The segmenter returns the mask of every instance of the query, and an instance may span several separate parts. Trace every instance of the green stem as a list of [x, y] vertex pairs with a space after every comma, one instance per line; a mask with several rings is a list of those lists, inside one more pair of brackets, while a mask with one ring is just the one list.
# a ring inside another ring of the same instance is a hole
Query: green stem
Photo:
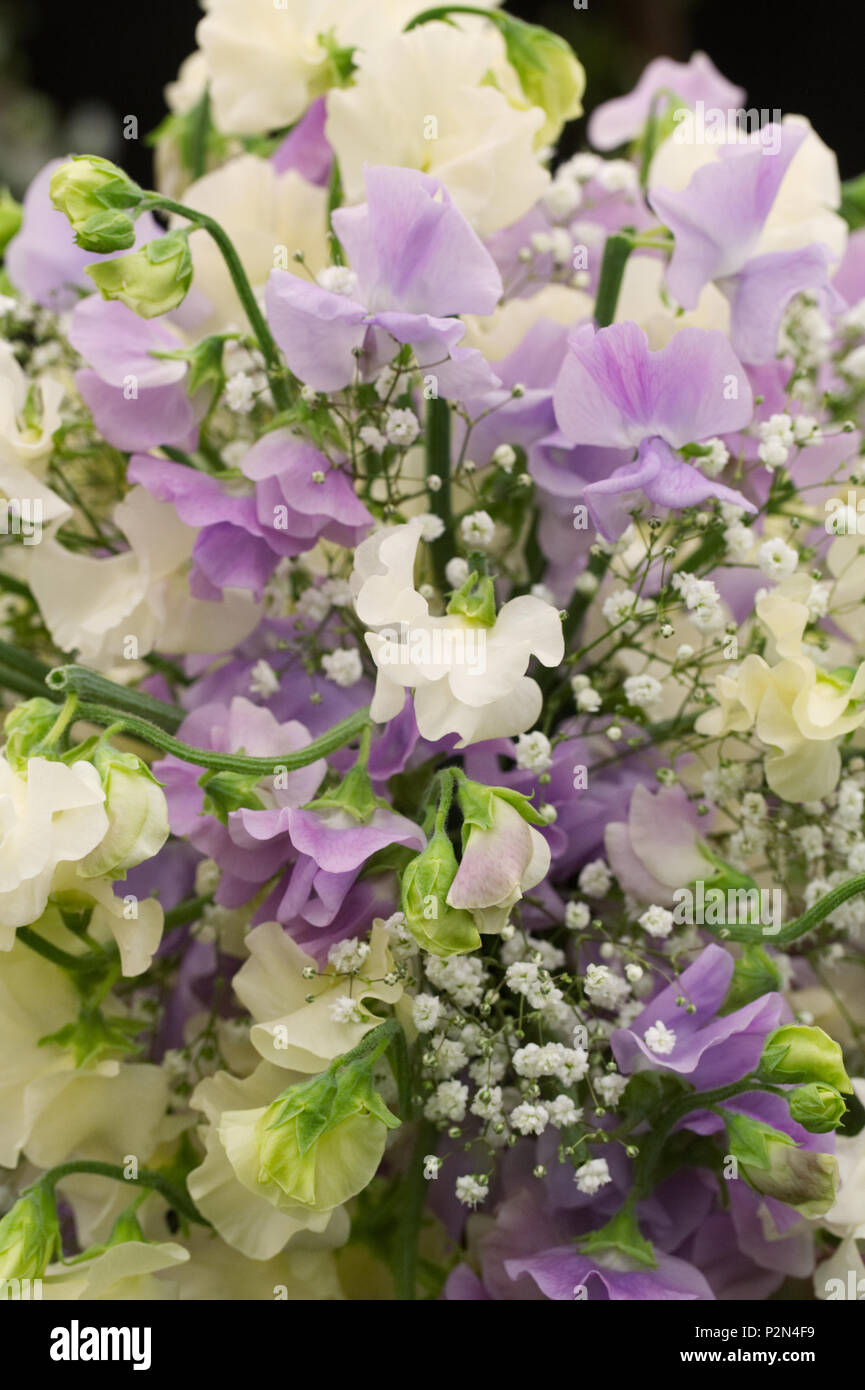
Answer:
[[167, 932], [175, 928], [196, 920], [200, 917], [203, 911], [212, 901], [212, 895], [204, 895], [186, 899], [164, 913], [164, 931]]
[[107, 958], [104, 952], [98, 958], [93, 952], [78, 956], [65, 951], [48, 942], [30, 927], [19, 927], [16, 934], [18, 939], [39, 955], [65, 970], [81, 973], [87, 973], [104, 967]]
[[49, 667], [30, 653], [0, 639], [0, 659], [4, 664], [16, 669], [36, 680], [43, 680], [48, 673]]
[[851, 898], [865, 892], [865, 874], [859, 874], [833, 889], [800, 916], [776, 932], [768, 931], [763, 924], [734, 924], [719, 928], [718, 933], [723, 939], [740, 942], [769, 944], [775, 946], [785, 945], [797, 940], [818, 926], [840, 906]]
[[628, 233], [615, 233], [607, 238], [604, 251], [595, 305], [595, 322], [599, 328], [607, 327], [614, 322], [618, 301], [625, 269], [633, 247], [633, 239]]
[[420, 1125], [412, 1150], [407, 1171], [401, 1181], [400, 1213], [395, 1243], [394, 1266], [395, 1292], [397, 1301], [414, 1301], [416, 1294], [419, 1233], [426, 1195], [426, 1180], [423, 1173], [424, 1158], [434, 1150], [437, 1135], [433, 1124], [425, 1122]]
[[431, 512], [441, 520], [445, 528], [442, 534], [430, 546], [437, 586], [443, 594], [448, 587], [445, 569], [452, 552], [451, 465], [451, 412], [447, 401], [438, 397], [428, 400], [426, 416], [425, 445], [426, 477], [437, 476], [442, 484], [438, 491], [429, 490]]
[[158, 208], [186, 219], [210, 234], [223, 257], [237, 293], [262, 352], [270, 379], [275, 404], [278, 410], [288, 410], [291, 404], [290, 395], [278, 349], [254, 294], [244, 268], [233, 243], [219, 223], [204, 213], [155, 192], [148, 193], [144, 207]]
[[30, 698], [56, 698], [56, 702], [60, 703], [59, 698], [52, 696], [43, 683], [16, 667], [8, 666], [0, 660], [0, 687]]
[[263, 776], [275, 775], [279, 770], [294, 771], [307, 766], [357, 739], [369, 722], [369, 710], [366, 706], [339, 723], [301, 750], [277, 756], [255, 758], [197, 748], [178, 740], [147, 720], [123, 713], [106, 706], [86, 703], [79, 707], [79, 718], [103, 726], [115, 725], [126, 733], [147, 742], [154, 748], [205, 769]]
[[763, 1089], [760, 1084], [752, 1075], [729, 1085], [702, 1093], [691, 1093], [675, 1101], [663, 1111], [653, 1124], [651, 1132], [645, 1142], [640, 1141], [640, 1153], [635, 1168], [633, 1186], [627, 1202], [632, 1205], [650, 1193], [653, 1187], [653, 1172], [667, 1142], [670, 1132], [678, 1121], [699, 1110], [708, 1109], [741, 1094]]
[[74, 692], [82, 701], [98, 704], [109, 704], [116, 710], [145, 718], [169, 732], [175, 732], [186, 716], [186, 711], [176, 705], [169, 704], [137, 689], [121, 685], [85, 667], [78, 665], [67, 665], [55, 668], [46, 675], [45, 682], [51, 691], [64, 692]]
[[56, 1185], [67, 1177], [77, 1174], [90, 1174], [130, 1183], [148, 1188], [159, 1193], [169, 1205], [191, 1222], [209, 1227], [211, 1223], [203, 1217], [188, 1195], [178, 1186], [162, 1174], [145, 1169], [140, 1170], [136, 1177], [127, 1177], [121, 1166], [97, 1161], [81, 1160], [67, 1162], [50, 1169], [40, 1177], [39, 1181], [53, 1191]]

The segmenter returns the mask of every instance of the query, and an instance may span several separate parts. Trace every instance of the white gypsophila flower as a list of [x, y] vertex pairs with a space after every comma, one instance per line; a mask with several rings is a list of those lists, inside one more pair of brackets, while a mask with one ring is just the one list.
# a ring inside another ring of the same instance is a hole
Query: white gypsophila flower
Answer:
[[840, 363], [840, 370], [848, 377], [857, 382], [865, 379], [865, 345], [861, 345], [850, 352]]
[[600, 709], [602, 702], [600, 694], [590, 686], [585, 686], [576, 692], [575, 701], [578, 711], [585, 713], [595, 713]]
[[346, 608], [351, 606], [352, 600], [351, 588], [346, 579], [332, 578], [324, 581], [321, 587], [321, 591], [329, 600], [332, 605], [337, 608]]
[[441, 1003], [438, 997], [428, 994], [419, 994], [412, 1000], [412, 1022], [419, 1033], [429, 1033], [433, 1032], [438, 1022], [441, 1010]]
[[760, 545], [757, 556], [758, 565], [762, 573], [771, 578], [779, 579], [787, 577], [793, 574], [798, 566], [799, 558], [798, 551], [779, 537], [764, 542]]
[[557, 1069], [555, 1075], [560, 1082], [565, 1085], [572, 1085], [584, 1078], [588, 1072], [589, 1066], [589, 1055], [583, 1047], [564, 1047], [560, 1053]]
[[268, 698], [279, 690], [279, 678], [265, 658], [260, 658], [251, 669], [248, 685], [250, 693], [261, 696], [264, 700]]
[[629, 1078], [616, 1073], [606, 1073], [596, 1078], [593, 1083], [594, 1089], [604, 1106], [611, 1109], [615, 1108], [627, 1087]]
[[393, 409], [388, 412], [385, 421], [384, 432], [388, 440], [392, 444], [402, 448], [406, 448], [412, 445], [418, 437], [420, 430], [420, 423], [414, 412], [410, 409]]
[[638, 919], [640, 926], [651, 936], [662, 939], [668, 937], [672, 932], [674, 923], [672, 913], [667, 909], [658, 905], [651, 905]]
[[711, 478], [717, 478], [729, 461], [729, 451], [721, 439], [715, 437], [705, 441], [704, 446], [710, 451], [705, 455], [698, 456], [695, 461], [702, 471]]
[[460, 534], [464, 542], [468, 545], [485, 548], [491, 544], [495, 535], [495, 524], [488, 512], [481, 510], [470, 514], [463, 518], [460, 524]]
[[608, 866], [604, 860], [600, 858], [589, 862], [581, 871], [578, 880], [579, 890], [590, 897], [603, 898], [608, 892], [612, 883], [612, 875]]
[[563, 1093], [558, 1095], [551, 1101], [544, 1102], [551, 1123], [559, 1129], [578, 1124], [582, 1118], [583, 1112], [582, 1107], [578, 1107], [570, 1096]]
[[586, 1195], [594, 1196], [603, 1186], [612, 1181], [607, 1161], [602, 1158], [590, 1160], [582, 1165], [575, 1171], [574, 1180], [580, 1192]]
[[367, 425], [360, 428], [359, 433], [359, 437], [364, 446], [379, 455], [383, 453], [388, 444], [388, 440], [382, 432], [375, 427]]
[[750, 559], [754, 546], [754, 535], [752, 529], [740, 523], [724, 529], [723, 536], [726, 551], [729, 558], [733, 563], [745, 563]]
[[643, 969], [637, 962], [628, 962], [625, 966], [625, 978], [632, 984], [639, 982], [643, 977], [644, 973]]
[[225, 402], [228, 408], [238, 414], [249, 414], [255, 405], [256, 387], [255, 378], [244, 372], [238, 372], [229, 378], [226, 384], [224, 395]]
[[361, 657], [359, 651], [354, 648], [339, 648], [331, 653], [327, 653], [322, 656], [322, 667], [327, 678], [340, 687], [348, 688], [354, 685], [362, 678], [363, 672]]
[[487, 977], [482, 962], [475, 957], [461, 956], [446, 958], [427, 955], [424, 960], [424, 972], [437, 988], [450, 995], [456, 1005], [464, 1009], [476, 1008], [481, 1002]]
[[543, 1133], [549, 1122], [549, 1115], [545, 1105], [539, 1103], [523, 1102], [512, 1110], [507, 1118], [512, 1128], [522, 1135], [539, 1135]]
[[458, 1201], [465, 1206], [474, 1209], [485, 1200], [488, 1195], [488, 1184], [486, 1179], [479, 1179], [471, 1175], [464, 1175], [456, 1179], [455, 1190]]
[[455, 590], [460, 588], [467, 580], [470, 572], [467, 561], [461, 557], [453, 557], [447, 564], [445, 568], [445, 576], [449, 585]]
[[592, 1003], [602, 1008], [613, 1009], [630, 993], [630, 987], [627, 981], [612, 972], [609, 967], [590, 964], [587, 968], [585, 976], [585, 992]]
[[437, 1034], [430, 1041], [429, 1048], [431, 1059], [429, 1066], [437, 1079], [447, 1079], [462, 1071], [468, 1064], [468, 1054], [461, 1041]]
[[840, 824], [851, 830], [861, 830], [862, 826], [863, 812], [865, 808], [865, 794], [860, 786], [852, 779], [844, 778], [838, 787], [836, 817]]
[[572, 930], [581, 930], [588, 926], [592, 914], [587, 904], [573, 901], [567, 904], [565, 910], [565, 925]]
[[537, 730], [530, 733], [519, 735], [516, 741], [515, 760], [517, 765], [520, 769], [541, 773], [546, 772], [552, 764], [552, 749], [549, 739], [541, 732]]
[[660, 703], [663, 697], [663, 689], [661, 683], [655, 678], [647, 674], [628, 676], [624, 682], [624, 694], [628, 703], [638, 708], [645, 709], [650, 708]]
[[479, 1088], [474, 1097], [470, 1109], [472, 1113], [487, 1121], [496, 1121], [502, 1116], [503, 1104], [503, 1095], [501, 1085], [484, 1085]]
[[370, 954], [370, 945], [354, 937], [344, 939], [332, 945], [328, 951], [328, 960], [339, 974], [348, 974], [357, 973], [363, 966]]
[[825, 849], [823, 833], [819, 825], [805, 825], [795, 829], [794, 834], [806, 860], [811, 861], [819, 859], [824, 855]]
[[418, 514], [414, 519], [420, 527], [423, 540], [427, 542], [433, 542], [445, 533], [445, 526], [441, 518], [432, 513]]
[[358, 287], [358, 276], [346, 266], [332, 265], [325, 267], [317, 273], [316, 280], [319, 285], [330, 292], [350, 298], [356, 295]]
[[661, 1020], [657, 1020], [654, 1025], [650, 1026], [644, 1033], [644, 1040], [648, 1049], [657, 1055], [662, 1056], [669, 1055], [675, 1049], [677, 1038], [676, 1033], [665, 1025]]
[[512, 1059], [514, 1068], [518, 1075], [533, 1079], [556, 1074], [563, 1050], [562, 1045], [554, 1043], [543, 1046], [531, 1043], [516, 1050]]
[[517, 455], [514, 449], [509, 444], [502, 444], [495, 449], [492, 455], [492, 462], [499, 466], [506, 472], [511, 472], [516, 462]]
[[461, 1122], [465, 1117], [469, 1094], [467, 1085], [455, 1080], [445, 1080], [440, 1083], [426, 1102], [424, 1112], [426, 1118], [438, 1123], [450, 1122], [455, 1123]]

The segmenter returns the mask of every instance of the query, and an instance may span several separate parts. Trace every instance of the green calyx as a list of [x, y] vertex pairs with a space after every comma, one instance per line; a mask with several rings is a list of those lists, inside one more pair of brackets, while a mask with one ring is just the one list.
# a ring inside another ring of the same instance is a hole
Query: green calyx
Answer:
[[484, 627], [492, 627], [496, 620], [496, 604], [493, 580], [486, 576], [480, 578], [477, 572], [473, 571], [463, 585], [455, 591], [447, 606], [447, 615], [465, 617], [470, 621]]
[[652, 1244], [641, 1235], [636, 1218], [633, 1204], [626, 1203], [606, 1225], [582, 1238], [578, 1242], [581, 1255], [613, 1255], [616, 1259], [616, 1268], [622, 1268], [623, 1259], [632, 1268], [657, 1268], [657, 1261]]
[[178, 306], [186, 296], [192, 283], [193, 265], [186, 230], [175, 230], [124, 257], [87, 266], [86, 270], [104, 299], [120, 301], [140, 316], [148, 319], [159, 316]]

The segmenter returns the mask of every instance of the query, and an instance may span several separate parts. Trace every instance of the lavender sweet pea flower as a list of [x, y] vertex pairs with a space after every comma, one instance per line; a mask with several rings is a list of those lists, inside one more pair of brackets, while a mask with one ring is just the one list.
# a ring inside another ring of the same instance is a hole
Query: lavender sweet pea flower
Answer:
[[188, 363], [155, 355], [173, 352], [184, 346], [182, 338], [163, 320], [144, 320], [118, 301], [106, 301], [93, 294], [76, 305], [69, 331], [69, 341], [91, 367], [76, 373], [76, 385], [93, 416], [96, 426], [112, 446], [125, 451], [144, 450], [164, 444], [193, 449], [197, 441], [197, 428], [208, 404], [206, 389], [190, 399], [186, 387]]
[[633, 788], [627, 822], [611, 821], [605, 827], [604, 844], [611, 867], [622, 888], [641, 902], [670, 907], [675, 901], [674, 890], [712, 876], [714, 869], [700, 849], [698, 823], [705, 834], [711, 829], [712, 817], [699, 819], [696, 808], [681, 785], [662, 786], [653, 792], [639, 781]]
[[601, 104], [591, 116], [588, 128], [589, 141], [598, 149], [611, 150], [639, 135], [649, 116], [654, 99], [662, 92], [677, 97], [683, 105], [693, 107], [697, 101], [726, 111], [739, 107], [745, 96], [744, 90], [722, 77], [705, 53], [695, 52], [686, 64], [665, 58], [656, 58], [646, 67], [633, 91], [627, 95]]
[[[75, 244], [73, 231], [65, 214], [57, 210], [51, 201], [49, 191], [52, 175], [65, 161], [58, 159], [50, 162], [35, 175], [24, 196], [22, 226], [5, 251], [5, 266], [13, 285], [41, 306], [59, 312], [69, 310], [79, 302], [79, 289], [92, 290], [92, 282], [84, 273], [85, 266], [113, 258], [111, 254], [99, 255], [83, 250]], [[162, 229], [150, 213], [145, 213], [137, 220], [135, 248], [161, 236]]]
[[546, 1250], [531, 1256], [506, 1261], [506, 1269], [513, 1279], [528, 1274], [546, 1298], [559, 1301], [573, 1301], [584, 1288], [587, 1301], [658, 1301], [713, 1300], [714, 1295], [704, 1276], [693, 1266], [678, 1258], [657, 1254], [657, 1268], [622, 1269], [616, 1265], [604, 1266], [597, 1258], [581, 1255], [574, 1245]]
[[334, 227], [353, 270], [334, 267], [322, 273], [323, 283], [311, 285], [278, 268], [269, 277], [266, 296], [268, 318], [275, 338], [293, 372], [306, 383], [321, 391], [341, 390], [353, 380], [359, 365], [368, 376], [394, 357], [395, 343], [412, 345], [420, 365], [436, 364], [452, 356], [464, 334], [464, 326], [450, 316], [463, 312], [491, 314], [502, 292], [501, 279], [492, 259], [441, 183], [413, 169], [374, 167], [366, 170], [367, 203], [333, 213]]
[[714, 498], [753, 512], [756, 508], [742, 494], [706, 476], [675, 452], [689, 442], [703, 440], [745, 427], [753, 411], [753, 399], [747, 375], [722, 334], [693, 328], [683, 329], [660, 351], [651, 353], [645, 333], [634, 323], [624, 322], [596, 331], [590, 324], [575, 329], [569, 337], [569, 350], [555, 387], [554, 402], [558, 428], [570, 443], [614, 449], [637, 449], [636, 460], [618, 468], [607, 478], [587, 484], [583, 494], [594, 524], [608, 540], [614, 540], [626, 529], [635, 503], [644, 497], [657, 506], [676, 509], [696, 505]]
[[734, 350], [747, 363], [764, 363], [775, 358], [782, 316], [792, 297], [805, 290], [816, 290], [824, 307], [833, 311], [843, 307], [843, 302], [830, 283], [833, 258], [829, 247], [817, 242], [797, 249], [755, 254], [763, 230], [788, 169], [808, 134], [804, 126], [772, 125], [745, 142], [721, 146], [718, 159], [699, 168], [681, 193], [656, 187], [650, 195], [650, 205], [675, 235], [675, 246], [665, 279], [671, 295], [686, 309], [695, 309], [704, 286], [713, 280], [731, 303], [731, 339]]
[[[782, 996], [772, 992], [720, 1018], [716, 1015], [726, 996], [735, 966], [731, 955], [722, 947], [711, 943], [679, 979], [655, 996], [627, 1029], [618, 1029], [612, 1034], [611, 1045], [618, 1067], [625, 1074], [648, 1067], [679, 1074], [701, 1091], [733, 1083], [757, 1066], [767, 1034], [779, 1024], [786, 1006]], [[644, 1035], [659, 1022], [676, 1035], [671, 1050], [660, 1055], [649, 1047]], [[682, 995], [696, 1008], [692, 1015], [675, 1002]]]
[[333, 162], [333, 151], [325, 135], [326, 101], [324, 97], [320, 97], [310, 105], [304, 116], [296, 123], [278, 146], [271, 157], [271, 162], [277, 172], [282, 173], [292, 169], [297, 171], [310, 183], [323, 187], [327, 185]]

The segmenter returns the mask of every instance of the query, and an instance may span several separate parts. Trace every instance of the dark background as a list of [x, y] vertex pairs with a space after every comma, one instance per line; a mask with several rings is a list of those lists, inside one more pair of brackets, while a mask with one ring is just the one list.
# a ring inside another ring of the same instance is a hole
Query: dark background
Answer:
[[[843, 178], [865, 171], [865, 138], [862, 113], [865, 64], [863, 0], [809, 0], [801, 5], [789, 0], [589, 0], [586, 10], [575, 10], [570, 0], [510, 0], [507, 9], [565, 34], [588, 70], [587, 109], [630, 88], [647, 60], [661, 53], [686, 59], [694, 49], [705, 49], [724, 75], [747, 89], [749, 106], [806, 114], [838, 156]], [[201, 12], [195, 0], [0, 0], [0, 180], [19, 192], [36, 170], [51, 156], [85, 150], [114, 156], [137, 178], [149, 180], [150, 152], [143, 138], [164, 116], [163, 87], [194, 47], [194, 31]], [[142, 139], [137, 142], [120, 140], [122, 117], [136, 115]], [[583, 141], [582, 121], [568, 134], [568, 152]]]

